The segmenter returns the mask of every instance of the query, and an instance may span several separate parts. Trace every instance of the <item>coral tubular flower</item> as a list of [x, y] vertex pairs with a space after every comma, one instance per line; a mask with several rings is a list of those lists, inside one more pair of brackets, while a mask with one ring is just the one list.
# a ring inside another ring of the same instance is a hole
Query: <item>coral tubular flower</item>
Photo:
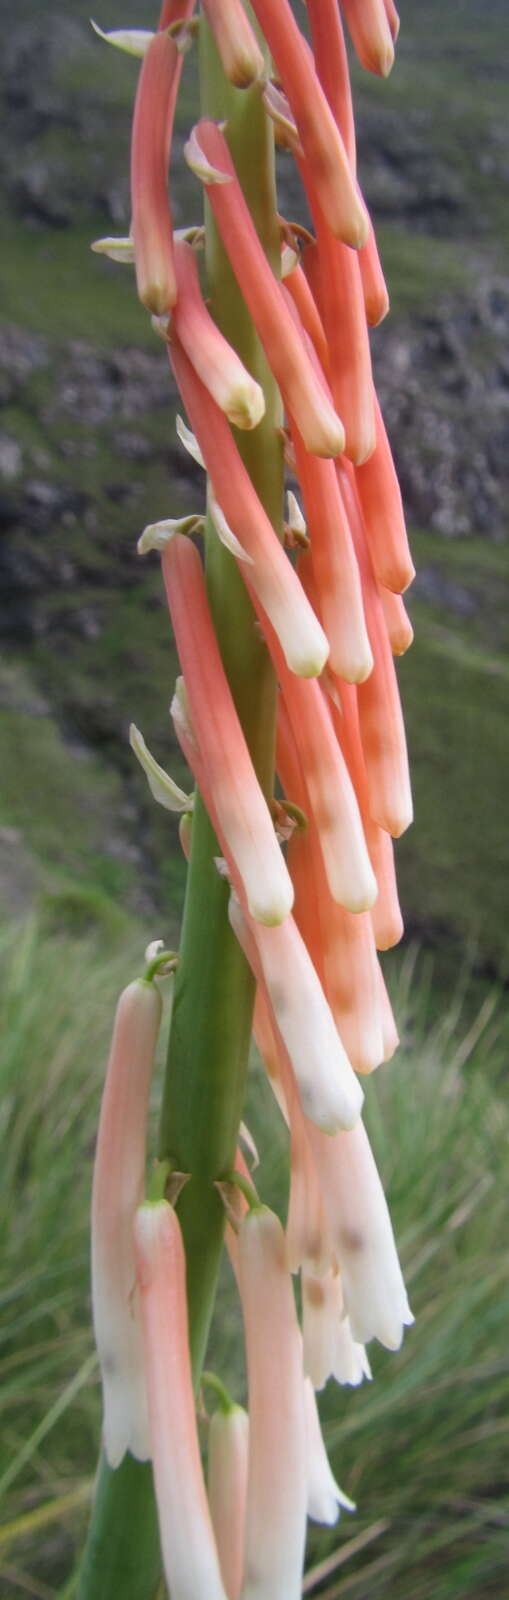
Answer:
[[225, 848], [235, 863], [253, 917], [270, 925], [281, 922], [287, 915], [293, 902], [293, 888], [275, 833], [269, 810], [258, 783], [222, 664], [209, 610], [199, 554], [185, 537], [177, 534], [162, 556], [163, 576], [188, 697], [192, 723]]
[[178, 296], [173, 317], [174, 325], [181, 343], [200, 378], [220, 408], [232, 423], [243, 430], [256, 427], [265, 411], [265, 402], [262, 388], [246, 370], [238, 356], [220, 332], [206, 308], [201, 293], [195, 254], [190, 245], [182, 241], [175, 244], [175, 264]]
[[218, 51], [226, 77], [237, 87], [244, 88], [261, 77], [264, 67], [264, 60], [253, 30], [240, 0], [203, 0], [203, 7], [213, 32]]
[[208, 1467], [207, 1484], [211, 1516], [224, 1584], [229, 1600], [239, 1600], [243, 1574], [248, 1462], [249, 1421], [247, 1413], [241, 1406], [233, 1405], [227, 1410], [218, 1408], [211, 1417], [208, 1439]]
[[143, 1192], [145, 1169], [145, 1133], [150, 1085], [161, 1014], [161, 998], [153, 984], [137, 979], [124, 990], [118, 1003], [102, 1101], [93, 1176], [91, 1262], [94, 1329], [102, 1376], [104, 1420], [103, 1427], [105, 1455], [111, 1467], [117, 1467], [128, 1449], [139, 1459], [147, 1459], [150, 1453], [140, 1329], [135, 1289], [135, 1272], [132, 1235], [134, 1217]]
[[353, 177], [344, 143], [315, 70], [312, 54], [295, 20], [288, 0], [279, 0], [276, 6], [272, 0], [254, 0], [253, 8], [275, 61], [298, 131], [304, 154], [309, 163], [318, 200], [324, 215], [334, 235], [356, 249], [366, 241], [368, 223], [366, 211]]
[[197, 125], [196, 136], [204, 156], [212, 167], [231, 179], [225, 183], [204, 182], [211, 208], [234, 272], [286, 404], [295, 417], [308, 449], [320, 455], [333, 456], [340, 454], [344, 446], [344, 430], [322, 385], [317, 377], [302, 339], [293, 322], [280, 286], [273, 274], [258, 238], [224, 137], [217, 124], [204, 119]]
[[297, 471], [302, 492], [311, 542], [310, 553], [298, 564], [300, 577], [311, 566], [319, 609], [329, 645], [329, 660], [333, 671], [350, 683], [363, 681], [371, 672], [373, 661], [364, 615], [361, 582], [347, 518], [339, 490], [334, 464], [310, 455], [305, 449], [297, 429], [292, 427], [291, 433], [295, 454]]
[[286, 274], [284, 280], [285, 287], [291, 295], [303, 327], [312, 343], [319, 361], [325, 374], [329, 375], [330, 362], [329, 349], [322, 321], [315, 301], [302, 266], [297, 264], [292, 271]]
[[240, 1225], [238, 1245], [240, 1287], [245, 1333], [250, 1421], [245, 1569], [241, 1600], [300, 1600], [307, 1508], [306, 1431], [301, 1344], [290, 1275], [287, 1266], [283, 1228], [275, 1215], [264, 1207], [250, 1211]]
[[379, 586], [380, 597], [389, 640], [393, 655], [399, 656], [405, 654], [413, 642], [414, 634], [412, 625], [401, 596]]
[[333, 699], [329, 699], [329, 709], [334, 728], [345, 759], [358, 802], [370, 858], [377, 884], [378, 892], [376, 900], [370, 911], [377, 948], [383, 950], [390, 948], [399, 942], [403, 933], [403, 924], [398, 896], [394, 862], [394, 850], [391, 836], [374, 821], [371, 815], [367, 775], [360, 733], [357, 693], [354, 688], [342, 683], [340, 687], [341, 712], [337, 707]]
[[396, 675], [381, 602], [368, 554], [353, 478], [342, 466], [340, 470], [340, 485], [353, 536], [362, 579], [364, 605], [369, 635], [375, 663], [371, 676], [357, 688], [360, 733], [366, 766], [370, 812], [376, 822], [394, 837], [399, 837], [411, 824], [413, 813], [405, 732]]
[[353, 176], [356, 171], [356, 140], [351, 88], [346, 47], [340, 13], [336, 0], [307, 0], [316, 70], [344, 143]]
[[345, 1307], [355, 1341], [364, 1345], [374, 1338], [393, 1351], [400, 1347], [405, 1326], [411, 1325], [414, 1319], [409, 1307], [398, 1258], [388, 1209], [377, 1169], [364, 1126], [360, 1121], [353, 1130], [327, 1138], [310, 1124], [309, 1133], [321, 1178], [331, 1231], [341, 1275]]
[[359, 912], [370, 908], [376, 899], [377, 887], [370, 863], [355, 794], [341, 750], [337, 742], [324, 695], [317, 683], [296, 678], [288, 672], [274, 643], [269, 636], [269, 644], [274, 658], [287, 711], [305, 780], [308, 801], [317, 829], [327, 880], [332, 898], [351, 911]]
[[353, 1339], [349, 1321], [345, 1313], [340, 1274], [335, 1269], [319, 1276], [308, 1270], [301, 1272], [304, 1363], [305, 1371], [315, 1390], [323, 1389], [330, 1376], [341, 1385], [356, 1387], [371, 1376], [371, 1370], [364, 1346]]
[[397, 593], [404, 592], [413, 580], [415, 572], [409, 548], [400, 490], [391, 451], [379, 405], [375, 394], [376, 447], [371, 458], [356, 469], [356, 485], [363, 516], [366, 536], [374, 571], [380, 584]]
[[400, 24], [400, 18], [393, 0], [384, 0], [384, 4], [388, 23], [393, 41], [396, 42], [399, 34]]
[[394, 60], [393, 37], [388, 19], [384, 0], [341, 0], [342, 7], [356, 53], [361, 64], [365, 69], [386, 78], [391, 70]]
[[370, 225], [369, 235], [365, 245], [358, 254], [359, 266], [363, 290], [366, 318], [369, 326], [377, 326], [384, 320], [389, 310], [389, 295], [380, 259], [373, 226]]
[[293, 917], [288, 917], [280, 928], [262, 928], [253, 922], [248, 925], [235, 898], [231, 896], [230, 917], [233, 928], [259, 982], [263, 983], [276, 1031], [281, 1037], [294, 1071], [301, 1104], [306, 1116], [325, 1132], [331, 1133], [337, 1127], [353, 1127], [360, 1114], [364, 1095], [348, 1061], [314, 966]]
[[253, 486], [224, 417], [198, 378], [177, 340], [169, 345], [170, 359], [219, 504], [228, 523], [253, 565], [240, 564], [242, 578], [254, 593], [275, 630], [290, 670], [302, 676], [318, 675], [323, 669], [329, 650], [327, 638], [281, 545]]
[[198, 1442], [188, 1340], [185, 1255], [177, 1215], [167, 1201], [140, 1206], [136, 1216], [134, 1230], [137, 1276], [140, 1296], [154, 1476], [164, 1568], [172, 1600], [194, 1600], [194, 1596], [207, 1596], [207, 1600], [226, 1600], [205, 1489]]
[[[177, 292], [173, 256], [173, 238], [167, 188], [168, 165], [176, 98], [180, 79], [182, 59], [173, 40], [167, 32], [158, 32], [150, 42], [141, 67], [134, 112], [131, 151], [131, 186], [132, 218], [137, 286], [140, 300], [153, 314], [162, 315], [175, 303]], [[190, 3], [183, 12], [186, 16], [192, 8]]]
[[[378, 967], [372, 922], [369, 912], [353, 914], [334, 902], [328, 888], [314, 818], [309, 818], [306, 830], [295, 833], [289, 846], [289, 863], [295, 890], [295, 919], [318, 972], [339, 1033], [352, 1065], [357, 1072], [369, 1073], [381, 1063], [384, 1053], [379, 998]], [[278, 718], [277, 764], [284, 790], [304, 809], [306, 796], [304, 779], [298, 763], [288, 720], [281, 705]]]
[[309, 168], [302, 164], [302, 170], [315, 223], [319, 265], [319, 305], [328, 343], [330, 359], [330, 381], [335, 407], [345, 426], [345, 452], [354, 463], [362, 463], [371, 456], [375, 446], [375, 425], [371, 363], [362, 280], [357, 255], [334, 237], [319, 208], [313, 204], [313, 193]]
[[312, 1520], [329, 1526], [336, 1523], [341, 1508], [352, 1512], [356, 1509], [354, 1504], [337, 1485], [329, 1464], [322, 1435], [319, 1416], [312, 1383], [308, 1377], [304, 1382], [304, 1398], [306, 1422], [307, 1459], [308, 1481], [308, 1515]]

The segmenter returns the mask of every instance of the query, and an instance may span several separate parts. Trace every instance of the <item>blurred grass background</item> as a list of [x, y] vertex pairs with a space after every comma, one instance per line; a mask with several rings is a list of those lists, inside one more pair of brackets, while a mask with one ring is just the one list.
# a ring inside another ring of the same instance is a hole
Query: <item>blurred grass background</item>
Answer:
[[[126, 228], [128, 128], [136, 65], [98, 46], [82, 0], [43, 15], [31, 0], [18, 0], [3, 51], [4, 133], [0, 191], [5, 216], [0, 257], [0, 565], [5, 593], [0, 671], [0, 887], [5, 915], [0, 955], [2, 1026], [2, 1278], [0, 1284], [0, 1597], [70, 1598], [91, 1493], [99, 1424], [99, 1392], [90, 1331], [88, 1233], [90, 1174], [101, 1082], [116, 993], [139, 966], [147, 937], [175, 942], [184, 872], [172, 822], [150, 803], [126, 744], [132, 718], [179, 780], [185, 773], [168, 731], [167, 709], [176, 670], [156, 562], [139, 565], [134, 540], [146, 521], [196, 506], [198, 485], [176, 446], [165, 358], [135, 300], [130, 273], [88, 255], [90, 238]], [[507, 417], [509, 324], [506, 77], [509, 24], [505, 0], [451, 0], [405, 0], [396, 68], [386, 85], [354, 72], [362, 180], [375, 217], [392, 302], [391, 319], [374, 337], [374, 357], [407, 501], [418, 579], [409, 601], [417, 642], [399, 667], [413, 769], [417, 824], [397, 847], [407, 946], [386, 963], [403, 1039], [396, 1062], [368, 1086], [368, 1120], [390, 1201], [417, 1322], [399, 1355], [373, 1354], [376, 1382], [350, 1394], [329, 1385], [321, 1406], [338, 1481], [359, 1504], [355, 1518], [310, 1534], [308, 1592], [327, 1597], [463, 1600], [504, 1595], [509, 1511], [507, 1493], [506, 1063], [509, 1032], [506, 1013], [509, 742], [507, 738]], [[260, 1073], [253, 1062], [248, 1120], [260, 1142], [262, 1192], [281, 1205], [284, 1139]], [[199, 197], [181, 161], [182, 140], [196, 106], [195, 68], [186, 60], [175, 149], [175, 224], [198, 218]], [[225, 1376], [238, 1360], [238, 1315], [226, 1273], [214, 1329], [214, 1360]], [[151, 24], [132, 0], [111, 0], [101, 25]], [[297, 195], [283, 162], [283, 198], [294, 215]]]

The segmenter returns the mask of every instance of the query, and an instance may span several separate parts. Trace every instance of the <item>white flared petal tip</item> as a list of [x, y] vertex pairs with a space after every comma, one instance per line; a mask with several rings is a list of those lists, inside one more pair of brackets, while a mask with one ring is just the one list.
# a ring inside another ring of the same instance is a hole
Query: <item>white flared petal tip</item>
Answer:
[[206, 470], [205, 462], [196, 439], [192, 432], [186, 425], [180, 415], [176, 416], [176, 430], [179, 440], [195, 462], [204, 470]]
[[206, 185], [230, 183], [232, 175], [213, 166], [208, 160], [200, 144], [195, 127], [184, 146], [184, 156], [187, 164], [195, 175]]
[[103, 1375], [103, 1401], [104, 1405], [103, 1436], [104, 1449], [108, 1465], [115, 1470], [120, 1465], [128, 1450], [138, 1461], [147, 1461], [152, 1457], [149, 1439], [149, 1429], [145, 1390], [142, 1376]]
[[148, 748], [140, 731], [135, 725], [131, 724], [129, 730], [129, 743], [145, 774], [149, 787], [154, 799], [166, 809], [172, 812], [188, 812], [193, 808], [194, 797], [185, 793], [171, 778], [155, 759]]
[[208, 502], [208, 507], [211, 520], [218, 537], [223, 545], [236, 560], [254, 566], [253, 558], [245, 550], [229, 525], [217, 500], [211, 489], [209, 487]]
[[147, 525], [137, 542], [137, 550], [141, 556], [153, 551], [162, 552], [171, 540], [177, 534], [190, 536], [203, 530], [204, 520], [202, 514], [192, 514], [186, 517], [178, 519], [162, 519], [156, 523]]
[[375, 1308], [367, 1303], [364, 1309], [360, 1306], [356, 1309], [349, 1306], [349, 1317], [354, 1339], [361, 1344], [366, 1344], [375, 1339], [393, 1354], [401, 1348], [405, 1329], [412, 1326], [415, 1320], [405, 1296], [404, 1306], [396, 1310], [386, 1306]]
[[131, 237], [122, 237], [106, 236], [92, 242], [90, 247], [92, 252], [104, 255], [113, 260], [125, 264], [132, 264], [134, 260], [134, 243]]
[[104, 31], [94, 20], [90, 19], [91, 25], [97, 36], [107, 43], [137, 58], [143, 58], [154, 36], [154, 32], [138, 29]]

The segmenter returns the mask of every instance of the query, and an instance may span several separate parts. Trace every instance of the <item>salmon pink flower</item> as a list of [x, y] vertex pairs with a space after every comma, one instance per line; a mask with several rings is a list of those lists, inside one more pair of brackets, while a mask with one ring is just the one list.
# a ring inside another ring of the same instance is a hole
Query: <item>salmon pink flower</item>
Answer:
[[307, 1494], [306, 1432], [301, 1343], [290, 1275], [287, 1268], [284, 1232], [275, 1214], [265, 1208], [251, 1209], [240, 1225], [238, 1240], [239, 1278], [245, 1334], [250, 1419], [245, 1568], [241, 1600], [300, 1600], [306, 1524]]
[[288, 916], [279, 929], [262, 929], [254, 921], [248, 924], [237, 901], [232, 895], [230, 902], [230, 921], [257, 979], [264, 987], [277, 1033], [281, 1038], [293, 1068], [302, 1106], [307, 1116], [328, 1133], [339, 1127], [352, 1127], [360, 1114], [363, 1097], [362, 1091], [349, 1063], [310, 956], [293, 918]]
[[405, 732], [397, 682], [382, 606], [369, 558], [353, 475], [348, 473], [345, 466], [339, 467], [339, 481], [350, 524], [361, 574], [366, 621], [375, 663], [371, 675], [357, 690], [359, 723], [367, 776], [370, 811], [375, 821], [395, 837], [399, 837], [411, 824], [413, 813]]
[[358, 254], [359, 265], [363, 290], [366, 318], [369, 326], [377, 326], [384, 320], [389, 310], [389, 295], [380, 259], [373, 227], [371, 223], [366, 243]]
[[188, 1338], [185, 1255], [177, 1214], [166, 1201], [141, 1206], [136, 1215], [134, 1233], [138, 1285], [140, 1296], [154, 1476], [164, 1569], [172, 1600], [189, 1600], [196, 1595], [207, 1596], [207, 1600], [226, 1600], [204, 1484], [196, 1422]]
[[313, 55], [299, 29], [288, 0], [278, 0], [277, 6], [270, 0], [254, 0], [253, 8], [277, 67], [298, 131], [304, 155], [309, 164], [319, 204], [333, 234], [356, 249], [365, 242], [367, 231], [367, 214], [353, 178], [343, 140], [315, 70]]
[[242, 884], [252, 916], [271, 925], [282, 921], [290, 911], [293, 900], [293, 888], [275, 833], [269, 810], [258, 783], [222, 664], [209, 610], [200, 560], [197, 552], [186, 538], [178, 534], [165, 549], [162, 559], [163, 575], [189, 704], [192, 726], [225, 853], [232, 859]]
[[350, 682], [359, 682], [369, 675], [373, 662], [364, 615], [361, 583], [348, 521], [339, 490], [334, 464], [311, 455], [306, 450], [296, 427], [290, 430], [295, 452], [297, 473], [302, 491], [311, 544], [310, 553], [299, 565], [299, 576], [311, 565], [319, 610], [329, 645], [329, 659], [333, 671]]
[[316, 70], [344, 143], [353, 176], [356, 171], [356, 143], [354, 119], [348, 60], [341, 18], [337, 0], [307, 0]]
[[217, 124], [203, 119], [195, 131], [199, 147], [210, 166], [229, 180], [219, 183], [203, 179], [210, 205], [234, 272], [284, 399], [295, 418], [309, 450], [321, 455], [336, 457], [344, 448], [344, 430], [331, 402], [315, 373], [303, 341], [294, 325], [280, 286], [273, 274], [259, 240], [224, 137]]
[[376, 447], [371, 457], [356, 469], [356, 485], [363, 516], [366, 537], [374, 572], [380, 584], [397, 593], [403, 592], [413, 580], [415, 572], [409, 549], [400, 489], [379, 404], [375, 394]]
[[413, 642], [414, 632], [403, 601], [400, 595], [379, 586], [379, 590], [389, 641], [393, 655], [399, 656], [405, 654]]
[[294, 677], [288, 672], [274, 640], [268, 633], [268, 641], [278, 674], [289, 720], [305, 780], [308, 803], [316, 825], [331, 897], [350, 910], [356, 912], [368, 909], [376, 899], [376, 883], [369, 859], [356, 798], [342, 753], [336, 739], [325, 698], [319, 684]]
[[[182, 66], [182, 58], [173, 39], [166, 31], [157, 33], [150, 42], [141, 67], [134, 112], [131, 152], [131, 191], [136, 274], [139, 297], [144, 305], [156, 315], [163, 315], [175, 302], [177, 293], [173, 256], [172, 224], [167, 187], [168, 166], [175, 107]], [[190, 14], [192, 0], [183, 10], [183, 15]]]
[[169, 349], [170, 359], [218, 502], [228, 525], [235, 535], [247, 559], [239, 562], [241, 574], [248, 588], [261, 604], [277, 635], [290, 670], [305, 677], [320, 674], [328, 654], [328, 642], [253, 486], [224, 417], [198, 378], [178, 341], [172, 340]]
[[200, 378], [220, 408], [237, 428], [250, 429], [257, 425], [265, 411], [265, 402], [262, 388], [246, 370], [238, 356], [218, 329], [206, 307], [201, 294], [195, 254], [190, 245], [182, 241], [175, 244], [175, 261], [178, 297], [173, 316], [174, 325], [181, 343]]
[[238, 88], [245, 88], [261, 77], [264, 69], [264, 59], [253, 30], [240, 0], [203, 0], [203, 6], [212, 30], [226, 77]]
[[[289, 863], [295, 890], [295, 919], [318, 972], [339, 1033], [352, 1065], [358, 1073], [372, 1072], [383, 1060], [383, 1043], [379, 996], [378, 967], [372, 923], [369, 912], [353, 914], [334, 902], [329, 891], [314, 820], [310, 816], [306, 830], [295, 833], [289, 847]], [[304, 810], [306, 798], [304, 777], [297, 762], [288, 720], [281, 705], [278, 720], [277, 764], [284, 791]]]
[[290, 272], [285, 274], [284, 279], [285, 287], [292, 297], [301, 323], [312, 344], [325, 375], [329, 375], [330, 360], [329, 353], [325, 332], [318, 308], [302, 266], [298, 262]]
[[334, 237], [314, 199], [309, 167], [303, 162], [301, 168], [315, 225], [319, 264], [318, 281], [319, 287], [318, 302], [328, 344], [330, 361], [330, 381], [334, 403], [345, 427], [345, 452], [353, 462], [362, 463], [371, 456], [375, 446], [375, 425], [371, 363], [362, 280], [357, 254]]
[[394, 60], [393, 37], [388, 19], [384, 0], [345, 0], [341, 0], [343, 10], [355, 50], [362, 66], [368, 70], [386, 78], [391, 70]]
[[128, 1448], [136, 1458], [146, 1460], [150, 1453], [140, 1327], [136, 1293], [132, 1230], [135, 1214], [143, 1193], [145, 1169], [145, 1135], [150, 1084], [161, 1015], [161, 998], [153, 983], [137, 980], [126, 987], [118, 1002], [100, 1114], [93, 1179], [91, 1262], [94, 1329], [102, 1376], [104, 1417], [103, 1426], [105, 1454], [111, 1467], [117, 1468]]
[[370, 911], [377, 948], [383, 950], [390, 948], [399, 942], [403, 933], [403, 924], [397, 889], [394, 860], [394, 850], [391, 837], [371, 816], [367, 775], [360, 733], [357, 693], [355, 688], [344, 683], [336, 684], [339, 691], [341, 711], [333, 698], [329, 700], [329, 709], [336, 735], [345, 759], [358, 802], [370, 858], [377, 884], [377, 898]]
[[224, 1584], [229, 1600], [239, 1600], [243, 1574], [248, 1462], [249, 1421], [247, 1413], [241, 1406], [231, 1405], [228, 1410], [219, 1408], [213, 1413], [210, 1422], [208, 1440], [208, 1494], [212, 1521]]

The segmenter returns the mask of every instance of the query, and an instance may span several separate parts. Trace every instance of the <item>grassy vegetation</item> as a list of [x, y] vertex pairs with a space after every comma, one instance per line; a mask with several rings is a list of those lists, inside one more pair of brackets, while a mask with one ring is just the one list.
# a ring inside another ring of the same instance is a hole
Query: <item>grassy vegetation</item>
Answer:
[[[343, 1391], [329, 1384], [322, 1401], [328, 1444], [340, 1483], [358, 1502], [357, 1514], [332, 1532], [312, 1530], [308, 1584], [328, 1600], [345, 1595], [424, 1600], [431, 1591], [438, 1600], [475, 1600], [500, 1593], [501, 1566], [507, 1533], [506, 1470], [508, 1366], [505, 1333], [509, 1304], [501, 1245], [505, 1223], [504, 1169], [508, 1115], [498, 1096], [508, 1040], [507, 1021], [491, 993], [468, 1026], [464, 1016], [466, 973], [439, 1024], [434, 1023], [433, 965], [411, 952], [392, 970], [404, 1044], [396, 1062], [368, 1085], [368, 1120], [391, 1205], [417, 1322], [397, 1356], [374, 1350], [375, 1382], [361, 1391]], [[69, 939], [33, 919], [2, 944], [2, 1193], [0, 1219], [5, 1244], [0, 1292], [0, 1378], [3, 1418], [0, 1464], [0, 1594], [37, 1594], [44, 1600], [70, 1600], [75, 1556], [82, 1538], [93, 1477], [99, 1425], [99, 1392], [90, 1331], [88, 1281], [88, 1205], [95, 1125], [112, 1012], [119, 988], [141, 968], [144, 931]], [[269, 1202], [284, 1203], [283, 1152], [286, 1138], [259, 1067], [253, 1065], [248, 1116], [262, 1154], [259, 1187]], [[225, 1274], [214, 1329], [211, 1363], [242, 1390], [239, 1314], [231, 1284]], [[327, 1559], [330, 1573], [320, 1586], [317, 1572]], [[154, 1084], [154, 1117], [160, 1087]]]

